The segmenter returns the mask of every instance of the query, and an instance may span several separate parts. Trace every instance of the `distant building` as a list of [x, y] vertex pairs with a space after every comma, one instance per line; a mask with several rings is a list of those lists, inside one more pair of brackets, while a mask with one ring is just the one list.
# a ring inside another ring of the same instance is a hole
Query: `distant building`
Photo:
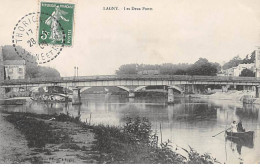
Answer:
[[138, 74], [139, 75], [159, 75], [159, 71], [157, 70], [141, 70], [143, 71], [139, 71]]
[[238, 66], [230, 68], [226, 70], [224, 70], [219, 74], [217, 75], [220, 76], [239, 76], [244, 69], [248, 69], [254, 72], [255, 72], [255, 63], [250, 63], [252, 64], [239, 64]]
[[5, 60], [4, 62], [5, 76], [5, 80], [20, 79], [25, 79], [25, 68], [26, 70], [25, 64], [25, 60]]

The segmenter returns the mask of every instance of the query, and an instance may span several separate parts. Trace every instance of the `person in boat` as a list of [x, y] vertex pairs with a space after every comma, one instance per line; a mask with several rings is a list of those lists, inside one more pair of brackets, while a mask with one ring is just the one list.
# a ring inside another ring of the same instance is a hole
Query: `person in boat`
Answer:
[[245, 132], [245, 129], [243, 128], [242, 121], [240, 120], [237, 125], [237, 131], [240, 132]]
[[229, 128], [231, 128], [231, 132], [237, 132], [237, 125], [236, 121], [234, 121], [231, 123], [231, 127]]

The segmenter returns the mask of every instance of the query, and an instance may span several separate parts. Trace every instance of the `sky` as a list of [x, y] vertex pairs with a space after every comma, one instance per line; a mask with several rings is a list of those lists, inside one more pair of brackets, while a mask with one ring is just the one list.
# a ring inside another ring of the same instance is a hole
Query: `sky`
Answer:
[[[193, 63], [201, 57], [206, 58], [210, 61], [221, 63], [226, 62], [238, 55], [243, 58], [254, 50], [260, 45], [260, 12], [259, 8], [260, 4], [260, 0], [159, 0], [73, 0], [76, 4], [74, 23], [73, 46], [64, 48], [60, 55], [51, 62], [44, 64], [44, 66], [54, 67], [60, 72], [62, 76], [74, 76], [74, 66], [79, 67], [79, 75], [83, 76], [90, 75], [113, 75], [118, 68], [123, 64], [133, 63], [146, 64], [179, 63]], [[0, 0], [1, 4], [0, 9], [0, 14], [1, 18], [0, 25], [1, 30], [0, 35], [0, 45], [12, 45], [11, 40], [13, 29], [17, 22], [27, 13], [39, 11], [39, 5], [38, 0]], [[122, 7], [147, 7], [154, 9], [151, 11], [124, 11]], [[103, 10], [103, 7], [115, 7], [119, 7], [120, 10], [114, 11]], [[61, 2], [66, 2], [69, 0], [58, 0]]]

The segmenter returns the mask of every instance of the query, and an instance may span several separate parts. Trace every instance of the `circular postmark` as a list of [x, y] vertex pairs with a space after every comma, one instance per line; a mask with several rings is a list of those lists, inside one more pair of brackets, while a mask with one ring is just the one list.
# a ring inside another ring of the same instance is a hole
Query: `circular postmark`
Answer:
[[[38, 13], [29, 13], [22, 17], [15, 26], [13, 31], [12, 40], [12, 44], [16, 53], [22, 58], [28, 62], [40, 64], [48, 63], [49, 62], [56, 58], [61, 52], [64, 46], [64, 45], [65, 39], [61, 40], [64, 41], [59, 45], [53, 45], [46, 42], [46, 44], [43, 40], [39, 45], [38, 38], [44, 39], [47, 34], [43, 33], [40, 36], [37, 29], [38, 29], [39, 22], [43, 22], [45, 21], [40, 18], [38, 18], [38, 15], [44, 15], [49, 17], [53, 17], [53, 19], [55, 19], [54, 17], [50, 15], [45, 13], [41, 13], [37, 12]], [[64, 29], [58, 21], [55, 21], [59, 24], [62, 34], [63, 38], [65, 38]]]

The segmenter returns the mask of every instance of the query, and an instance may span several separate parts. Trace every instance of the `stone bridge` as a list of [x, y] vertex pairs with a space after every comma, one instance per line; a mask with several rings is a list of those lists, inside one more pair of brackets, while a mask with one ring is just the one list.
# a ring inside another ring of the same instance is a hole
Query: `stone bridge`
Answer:
[[260, 83], [260, 79], [253, 77], [230, 77], [208, 76], [198, 76], [176, 75], [123, 75], [119, 76], [115, 75], [101, 75], [99, 76], [88, 76], [72, 77], [50, 78], [46, 79], [14, 80], [7, 80], [0, 82], [0, 89], [4, 92], [11, 89], [13, 90], [22, 88], [26, 90], [30, 90], [35, 87], [54, 86], [59, 86], [74, 90], [77, 88], [78, 93], [82, 92], [92, 87], [108, 87], [113, 86], [118, 87], [128, 92], [130, 97], [134, 97], [136, 92], [148, 86], [165, 86], [166, 89], [168, 89], [168, 100], [170, 103], [173, 99], [173, 92], [176, 91], [180, 93], [199, 93], [202, 87], [204, 89], [213, 85], [221, 87], [223, 91], [227, 91], [230, 88], [237, 89], [237, 87], [242, 87], [243, 90], [247, 89], [256, 91], [256, 96], [258, 96], [258, 87]]

